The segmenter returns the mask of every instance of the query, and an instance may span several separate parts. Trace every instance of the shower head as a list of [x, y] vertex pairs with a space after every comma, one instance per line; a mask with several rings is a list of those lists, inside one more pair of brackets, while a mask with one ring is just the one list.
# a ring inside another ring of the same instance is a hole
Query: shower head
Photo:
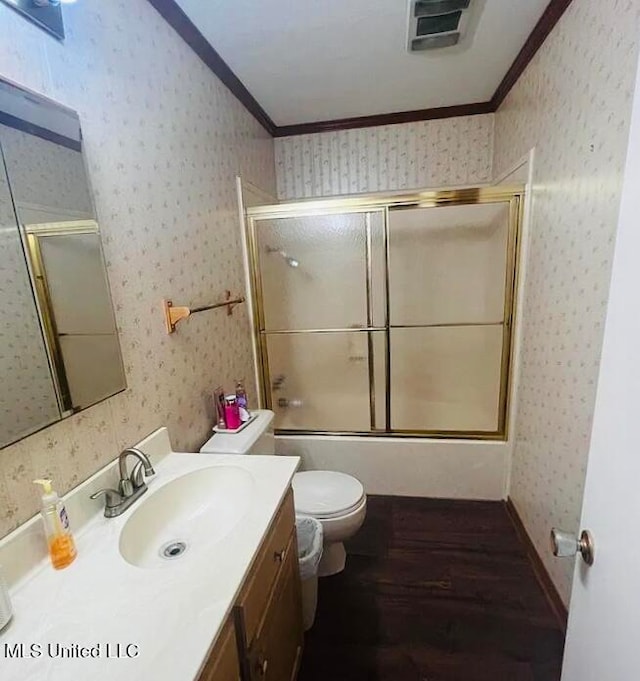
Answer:
[[285, 251], [274, 247], [267, 246], [266, 250], [268, 254], [269, 253], [276, 253], [281, 256], [290, 267], [295, 268], [299, 267], [299, 261], [294, 258], [289, 256]]

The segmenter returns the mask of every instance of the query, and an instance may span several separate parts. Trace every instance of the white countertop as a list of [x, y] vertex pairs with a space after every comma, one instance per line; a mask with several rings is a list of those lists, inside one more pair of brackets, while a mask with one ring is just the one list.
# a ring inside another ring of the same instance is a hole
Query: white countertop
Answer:
[[[216, 455], [171, 453], [155, 466], [157, 474], [147, 480], [149, 491], [121, 516], [110, 520], [96, 513], [75, 536], [79, 555], [68, 569], [56, 571], [44, 562], [35, 568], [11, 590], [15, 615], [12, 622], [0, 634], [0, 680], [9, 681], [190, 681], [195, 679], [236, 598], [247, 571], [288, 488], [299, 462], [298, 457]], [[188, 472], [216, 465], [238, 466], [250, 472], [255, 480], [253, 502], [233, 532], [211, 548], [209, 555], [193, 552], [160, 568], [141, 568], [130, 565], [121, 556], [118, 548], [120, 531], [132, 512], [167, 482]], [[53, 644], [52, 654], [56, 652], [56, 645], [93, 647], [95, 658], [51, 658], [47, 644]], [[8, 658], [8, 647], [24, 644], [24, 659]], [[40, 646], [41, 656], [30, 658], [31, 645]], [[127, 658], [127, 650], [132, 654], [137, 651], [137, 657]]]

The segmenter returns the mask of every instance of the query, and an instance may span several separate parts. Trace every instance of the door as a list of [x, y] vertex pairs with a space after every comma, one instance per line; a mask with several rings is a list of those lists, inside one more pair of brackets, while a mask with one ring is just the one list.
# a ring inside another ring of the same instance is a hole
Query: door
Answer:
[[506, 377], [509, 358], [516, 228], [518, 206], [512, 201], [491, 202], [431, 207], [397, 207], [389, 209], [390, 427], [395, 432], [428, 431], [445, 434], [470, 433], [499, 434], [505, 430]]
[[572, 594], [562, 681], [636, 681], [639, 676], [637, 654], [640, 626], [640, 544], [633, 535], [640, 517], [640, 457], [637, 427], [640, 411], [640, 312], [638, 308], [640, 235], [639, 225], [640, 197], [640, 90], [637, 86], [635, 97], [605, 332], [582, 515], [582, 526], [591, 531], [595, 541], [595, 563], [590, 569], [581, 560], [577, 562]]
[[367, 432], [371, 429], [372, 401], [369, 388], [373, 362], [370, 350], [376, 329], [384, 324], [384, 293], [372, 284], [372, 268], [383, 261], [384, 214], [382, 210], [264, 218], [256, 232], [256, 254], [259, 267], [258, 315], [266, 376], [267, 405], [275, 412], [277, 428], [282, 430], [336, 432]]

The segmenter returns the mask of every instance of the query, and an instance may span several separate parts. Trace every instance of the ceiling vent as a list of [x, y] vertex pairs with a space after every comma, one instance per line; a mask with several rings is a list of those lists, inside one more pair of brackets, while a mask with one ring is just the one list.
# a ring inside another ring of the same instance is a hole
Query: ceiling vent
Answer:
[[483, 0], [410, 0], [409, 5], [408, 30], [408, 51], [417, 52], [461, 45], [463, 49], [470, 43], [470, 38], [476, 25], [479, 14], [479, 5], [484, 4]]

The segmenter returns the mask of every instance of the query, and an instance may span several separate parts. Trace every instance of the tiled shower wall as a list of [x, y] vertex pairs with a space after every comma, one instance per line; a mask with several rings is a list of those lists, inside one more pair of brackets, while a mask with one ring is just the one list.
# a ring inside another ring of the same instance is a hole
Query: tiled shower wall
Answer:
[[569, 601], [574, 561], [554, 559], [547, 545], [551, 526], [578, 531], [610, 275], [630, 117], [640, 27], [638, 3], [625, 0], [574, 0], [496, 115], [494, 171], [499, 177], [535, 146], [532, 224], [523, 312], [522, 367], [510, 494], [526, 527], [565, 602]]
[[492, 180], [492, 163], [494, 114], [486, 114], [438, 120], [277, 138], [275, 144], [278, 197], [283, 200], [385, 191], [482, 184]]
[[241, 305], [230, 318], [221, 310], [200, 314], [183, 323], [172, 337], [165, 335], [161, 305], [163, 296], [185, 305], [216, 302], [226, 289], [241, 291], [243, 282], [235, 190], [236, 173], [273, 194], [275, 190], [273, 140], [145, 0], [112, 0], [65, 5], [67, 40], [60, 44], [0, 2], [0, 75], [77, 109], [82, 121], [90, 177], [101, 227], [129, 387], [125, 392], [0, 451], [0, 537], [36, 512], [39, 500], [31, 479], [50, 475], [62, 493], [80, 482], [117, 455], [120, 448], [134, 443], [160, 425], [168, 425], [176, 448], [192, 450], [208, 437], [211, 420], [210, 391], [220, 383], [244, 377], [251, 385], [253, 373], [248, 319]]

